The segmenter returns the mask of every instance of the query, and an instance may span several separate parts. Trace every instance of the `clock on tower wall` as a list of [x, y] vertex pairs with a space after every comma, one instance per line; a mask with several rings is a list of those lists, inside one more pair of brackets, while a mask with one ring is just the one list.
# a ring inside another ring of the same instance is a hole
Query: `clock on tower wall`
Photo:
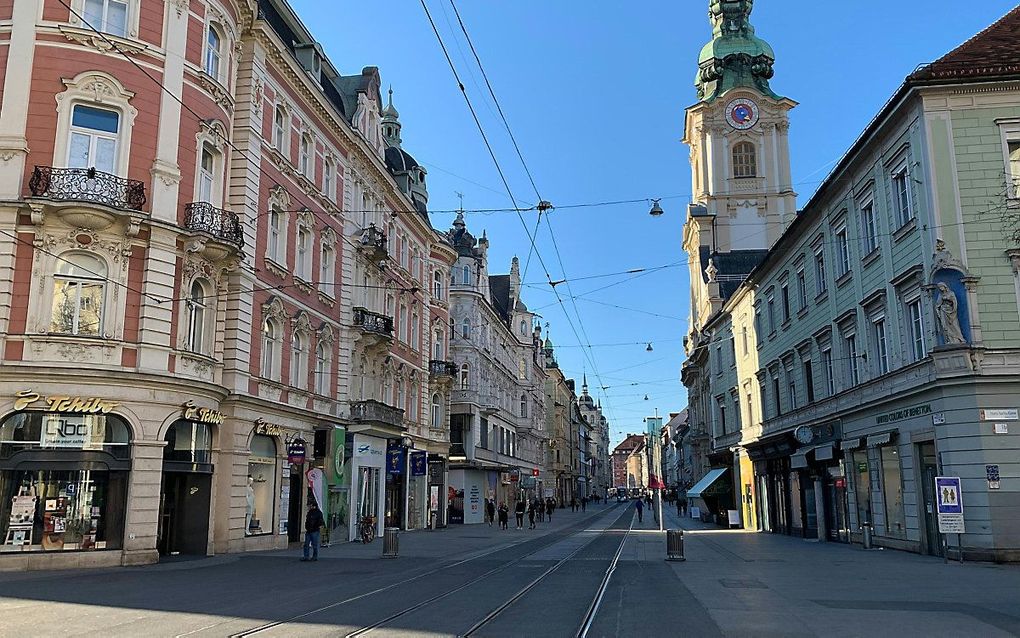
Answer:
[[733, 128], [739, 130], [747, 130], [753, 128], [758, 122], [760, 114], [759, 108], [757, 104], [754, 100], [747, 98], [738, 98], [729, 102], [725, 108], [725, 118], [728, 124]]

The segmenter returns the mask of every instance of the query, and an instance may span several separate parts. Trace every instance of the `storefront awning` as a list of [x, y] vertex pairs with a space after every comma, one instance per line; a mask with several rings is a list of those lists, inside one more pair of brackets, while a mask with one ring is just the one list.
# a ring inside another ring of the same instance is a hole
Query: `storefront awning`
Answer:
[[863, 446], [865, 442], [865, 438], [853, 438], [851, 439], [847, 439], [841, 442], [841, 449], [845, 451], [857, 449]]
[[880, 434], [872, 435], [867, 437], [867, 443], [868, 447], [874, 447], [891, 443], [893, 432], [886, 432]]
[[687, 491], [687, 497], [692, 498], [700, 498], [704, 492], [708, 491], [711, 486], [730, 469], [728, 468], [717, 468], [709, 471], [700, 481]]

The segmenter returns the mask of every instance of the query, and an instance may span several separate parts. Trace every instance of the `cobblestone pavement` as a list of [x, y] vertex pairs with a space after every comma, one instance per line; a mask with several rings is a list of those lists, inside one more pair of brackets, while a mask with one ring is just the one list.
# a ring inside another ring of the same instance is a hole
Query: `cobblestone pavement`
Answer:
[[0, 573], [0, 636], [344, 636], [349, 634], [387, 636], [574, 636], [587, 627], [589, 636], [1020, 636], [1020, 567], [985, 564], [944, 564], [941, 560], [888, 550], [868, 552], [844, 545], [714, 528], [666, 513], [666, 526], [686, 529], [686, 562], [665, 562], [665, 539], [650, 511], [639, 524], [630, 505], [609, 504], [574, 513], [563, 509], [536, 530], [502, 531], [483, 524], [401, 534], [399, 559], [381, 559], [381, 542], [324, 547], [318, 563], [299, 563], [299, 550], [221, 556], [135, 568], [62, 572]]

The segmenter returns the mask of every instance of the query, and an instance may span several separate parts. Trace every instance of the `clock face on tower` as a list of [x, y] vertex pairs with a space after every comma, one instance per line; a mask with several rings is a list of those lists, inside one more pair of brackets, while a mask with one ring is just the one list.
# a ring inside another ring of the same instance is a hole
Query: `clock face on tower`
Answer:
[[746, 130], [751, 128], [758, 122], [759, 116], [759, 110], [758, 106], [754, 101], [744, 98], [739, 98], [730, 102], [726, 107], [726, 121], [734, 128], [740, 130]]

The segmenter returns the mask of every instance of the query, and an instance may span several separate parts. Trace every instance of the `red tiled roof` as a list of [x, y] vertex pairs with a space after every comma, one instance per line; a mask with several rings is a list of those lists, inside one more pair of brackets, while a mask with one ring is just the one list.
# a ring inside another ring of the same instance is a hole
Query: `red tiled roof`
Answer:
[[1000, 78], [1004, 76], [1020, 77], [1020, 5], [999, 20], [935, 62], [921, 67], [910, 76], [909, 80], [935, 80]]

